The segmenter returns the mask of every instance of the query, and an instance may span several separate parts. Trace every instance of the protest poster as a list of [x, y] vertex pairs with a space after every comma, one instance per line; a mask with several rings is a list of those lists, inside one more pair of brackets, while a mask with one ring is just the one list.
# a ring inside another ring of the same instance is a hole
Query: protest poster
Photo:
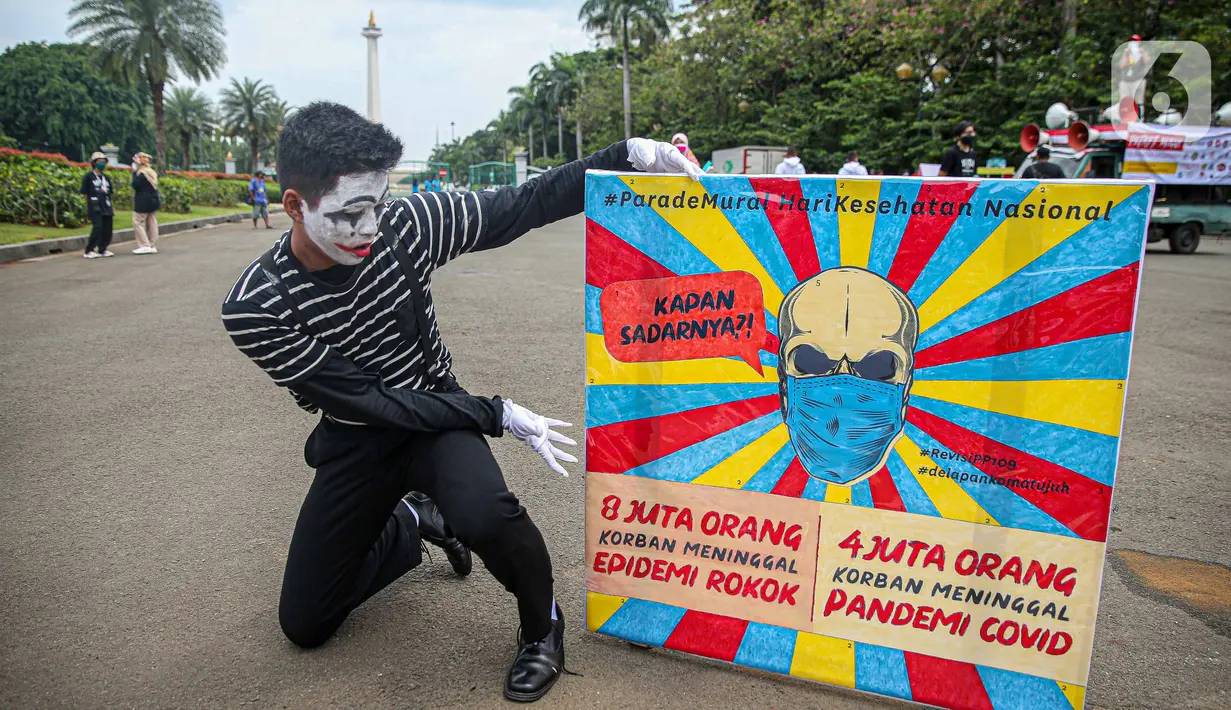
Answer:
[[783, 674], [949, 708], [1081, 709], [1084, 701], [1114, 482], [1151, 185], [1124, 181], [1044, 183], [1021, 180], [707, 176], [697, 183], [682, 177], [590, 172], [586, 198], [586, 625], [590, 631]]
[[1132, 179], [1153, 180], [1160, 184], [1208, 184], [1231, 185], [1231, 127], [1167, 127], [1135, 122], [1128, 127], [1123, 177]]

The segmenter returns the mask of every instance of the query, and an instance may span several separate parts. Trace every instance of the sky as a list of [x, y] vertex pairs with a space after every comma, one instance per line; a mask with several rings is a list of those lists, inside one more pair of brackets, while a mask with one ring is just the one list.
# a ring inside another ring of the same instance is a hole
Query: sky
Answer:
[[[594, 45], [576, 18], [581, 0], [222, 0], [228, 60], [219, 77], [200, 85], [213, 99], [232, 77], [247, 77], [273, 84], [280, 97], [298, 106], [321, 98], [347, 104], [362, 113], [366, 110], [366, 40], [359, 35], [372, 10], [384, 36], [379, 40], [382, 121], [405, 142], [405, 159], [426, 159], [435, 145], [438, 127], [441, 143], [450, 140], [451, 121], [459, 138], [487, 125], [508, 102], [507, 88], [525, 83], [529, 68], [555, 51], [579, 51]], [[0, 2], [0, 48], [31, 41], [67, 42], [67, 12], [73, 0], [40, 0], [25, 2]]]

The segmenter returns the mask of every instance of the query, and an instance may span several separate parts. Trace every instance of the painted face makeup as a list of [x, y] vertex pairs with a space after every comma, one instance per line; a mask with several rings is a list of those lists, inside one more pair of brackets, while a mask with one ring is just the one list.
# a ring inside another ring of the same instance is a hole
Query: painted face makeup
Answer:
[[370, 253], [372, 245], [377, 236], [380, 216], [378, 210], [388, 194], [388, 173], [380, 171], [340, 177], [334, 190], [325, 194], [314, 208], [304, 202], [304, 226], [308, 236], [329, 259], [341, 265], [358, 265]]

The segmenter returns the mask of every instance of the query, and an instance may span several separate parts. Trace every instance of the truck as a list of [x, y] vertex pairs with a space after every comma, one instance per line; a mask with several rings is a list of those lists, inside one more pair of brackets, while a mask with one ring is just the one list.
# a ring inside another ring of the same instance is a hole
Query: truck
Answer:
[[786, 146], [742, 146], [734, 148], [715, 150], [711, 158], [713, 165], [711, 172], [718, 174], [741, 174], [760, 175], [773, 174], [777, 166], [784, 158], [787, 150]]
[[1019, 143], [1028, 156], [1014, 175], [1018, 177], [1034, 162], [1038, 147], [1045, 144], [1051, 151], [1050, 162], [1060, 167], [1067, 177], [1087, 179], [1153, 179], [1156, 183], [1155, 199], [1151, 213], [1147, 240], [1151, 243], [1167, 241], [1171, 251], [1178, 254], [1191, 254], [1197, 251], [1203, 235], [1231, 235], [1231, 128], [1210, 127], [1200, 139], [1177, 128], [1142, 124], [1092, 126], [1080, 120], [1066, 128], [1042, 129], [1032, 123], [1023, 129]]

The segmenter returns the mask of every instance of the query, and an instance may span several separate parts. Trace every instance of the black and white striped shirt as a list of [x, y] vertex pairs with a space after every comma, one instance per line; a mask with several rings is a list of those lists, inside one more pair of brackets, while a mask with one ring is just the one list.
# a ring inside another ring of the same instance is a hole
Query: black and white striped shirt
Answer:
[[[428, 383], [450, 377], [451, 355], [439, 336], [431, 292], [432, 272], [464, 253], [503, 246], [532, 229], [581, 212], [584, 206], [584, 174], [586, 169], [628, 169], [626, 144], [621, 142], [586, 159], [555, 169], [517, 189], [459, 193], [419, 193], [387, 202], [379, 225], [383, 237], [395, 237], [406, 247], [414, 276], [422, 286], [429, 332], [427, 353], [422, 345], [416, 318], [406, 306], [412, 295], [403, 270], [383, 238], [374, 242], [371, 254], [353, 268], [344, 282], [336, 283], [308, 273], [291, 252], [289, 231], [272, 247], [275, 269], [298, 307], [295, 313], [264, 273], [259, 259], [247, 266], [222, 305], [222, 320], [233, 342], [278, 384], [289, 388], [300, 406], [312, 413], [322, 409], [333, 418], [348, 423], [400, 426], [406, 412], [423, 402], [407, 403], [404, 390], [429, 390]], [[388, 405], [393, 399], [398, 413], [390, 414]], [[329, 382], [317, 381], [324, 370]], [[413, 429], [422, 427], [417, 414]]]
[[[432, 352], [425, 357], [415, 321], [398, 317], [398, 312], [412, 296], [406, 278], [389, 246], [379, 240], [373, 244], [372, 254], [353, 270], [348, 281], [335, 285], [309, 275], [289, 251], [289, 231], [274, 245], [274, 262], [311, 336], [298, 328], [290, 307], [271, 285], [259, 263], [254, 261], [236, 283], [223, 306], [223, 321], [234, 343], [279, 384], [291, 388], [314, 372], [324, 361], [331, 348], [367, 372], [377, 373], [389, 387], [423, 389], [429, 368], [439, 378], [450, 371], [451, 357], [436, 328], [431, 292], [431, 271], [477, 246], [483, 227], [482, 204], [475, 193], [421, 193], [387, 203], [381, 229], [391, 229], [405, 245], [426, 298]], [[315, 406], [296, 395], [299, 405], [314, 412]]]

